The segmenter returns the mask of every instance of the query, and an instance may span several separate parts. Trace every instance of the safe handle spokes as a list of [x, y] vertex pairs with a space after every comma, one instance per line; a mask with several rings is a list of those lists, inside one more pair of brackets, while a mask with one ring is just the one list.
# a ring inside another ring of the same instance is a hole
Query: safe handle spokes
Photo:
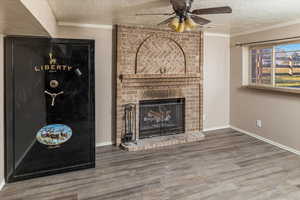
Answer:
[[58, 93], [51, 93], [46, 90], [45, 89], [44, 93], [50, 95], [52, 99], [51, 106], [53, 107], [55, 104], [55, 100], [58, 95], [64, 94], [64, 92], [62, 91]]

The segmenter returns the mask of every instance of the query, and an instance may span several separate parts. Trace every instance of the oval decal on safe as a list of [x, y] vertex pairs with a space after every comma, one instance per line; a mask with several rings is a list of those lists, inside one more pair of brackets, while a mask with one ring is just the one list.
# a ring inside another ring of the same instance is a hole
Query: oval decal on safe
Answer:
[[45, 126], [39, 130], [36, 136], [37, 140], [42, 144], [49, 146], [58, 146], [66, 142], [71, 138], [72, 134], [72, 130], [69, 126], [61, 124], [53, 124]]

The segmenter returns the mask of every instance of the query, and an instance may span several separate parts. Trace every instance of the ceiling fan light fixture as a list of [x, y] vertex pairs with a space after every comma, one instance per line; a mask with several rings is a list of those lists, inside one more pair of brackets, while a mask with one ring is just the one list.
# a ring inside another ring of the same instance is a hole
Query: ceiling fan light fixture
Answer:
[[185, 24], [185, 29], [183, 30], [189, 32], [193, 30], [188, 26]]
[[197, 25], [193, 19], [189, 16], [185, 19], [185, 23], [186, 29], [193, 30], [196, 26], [197, 28]]
[[183, 23], [179, 23], [179, 25], [177, 29], [176, 28], [176, 32], [182, 33], [183, 31], [184, 33], [185, 27], [185, 23], [181, 22]]
[[179, 18], [178, 17], [174, 17], [170, 23], [169, 22], [169, 27], [174, 30], [177, 30], [179, 26]]

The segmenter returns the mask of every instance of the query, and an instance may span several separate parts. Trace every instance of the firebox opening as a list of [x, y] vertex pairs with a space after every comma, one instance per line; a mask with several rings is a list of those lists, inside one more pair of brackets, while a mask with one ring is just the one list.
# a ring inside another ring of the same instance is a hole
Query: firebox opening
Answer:
[[163, 136], [184, 133], [185, 131], [185, 98], [177, 98], [175, 99], [169, 99], [149, 100], [139, 101], [139, 139], [141, 139], [159, 136]]

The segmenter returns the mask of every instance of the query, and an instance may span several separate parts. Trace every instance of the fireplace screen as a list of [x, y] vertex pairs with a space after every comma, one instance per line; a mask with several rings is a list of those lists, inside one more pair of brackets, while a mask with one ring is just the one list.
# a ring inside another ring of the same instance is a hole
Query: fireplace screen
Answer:
[[174, 99], [154, 100], [140, 101], [139, 128], [139, 137], [140, 139], [158, 136], [177, 134], [183, 133], [185, 128], [185, 117], [184, 113], [185, 109], [185, 99], [179, 98], [181, 99]]

